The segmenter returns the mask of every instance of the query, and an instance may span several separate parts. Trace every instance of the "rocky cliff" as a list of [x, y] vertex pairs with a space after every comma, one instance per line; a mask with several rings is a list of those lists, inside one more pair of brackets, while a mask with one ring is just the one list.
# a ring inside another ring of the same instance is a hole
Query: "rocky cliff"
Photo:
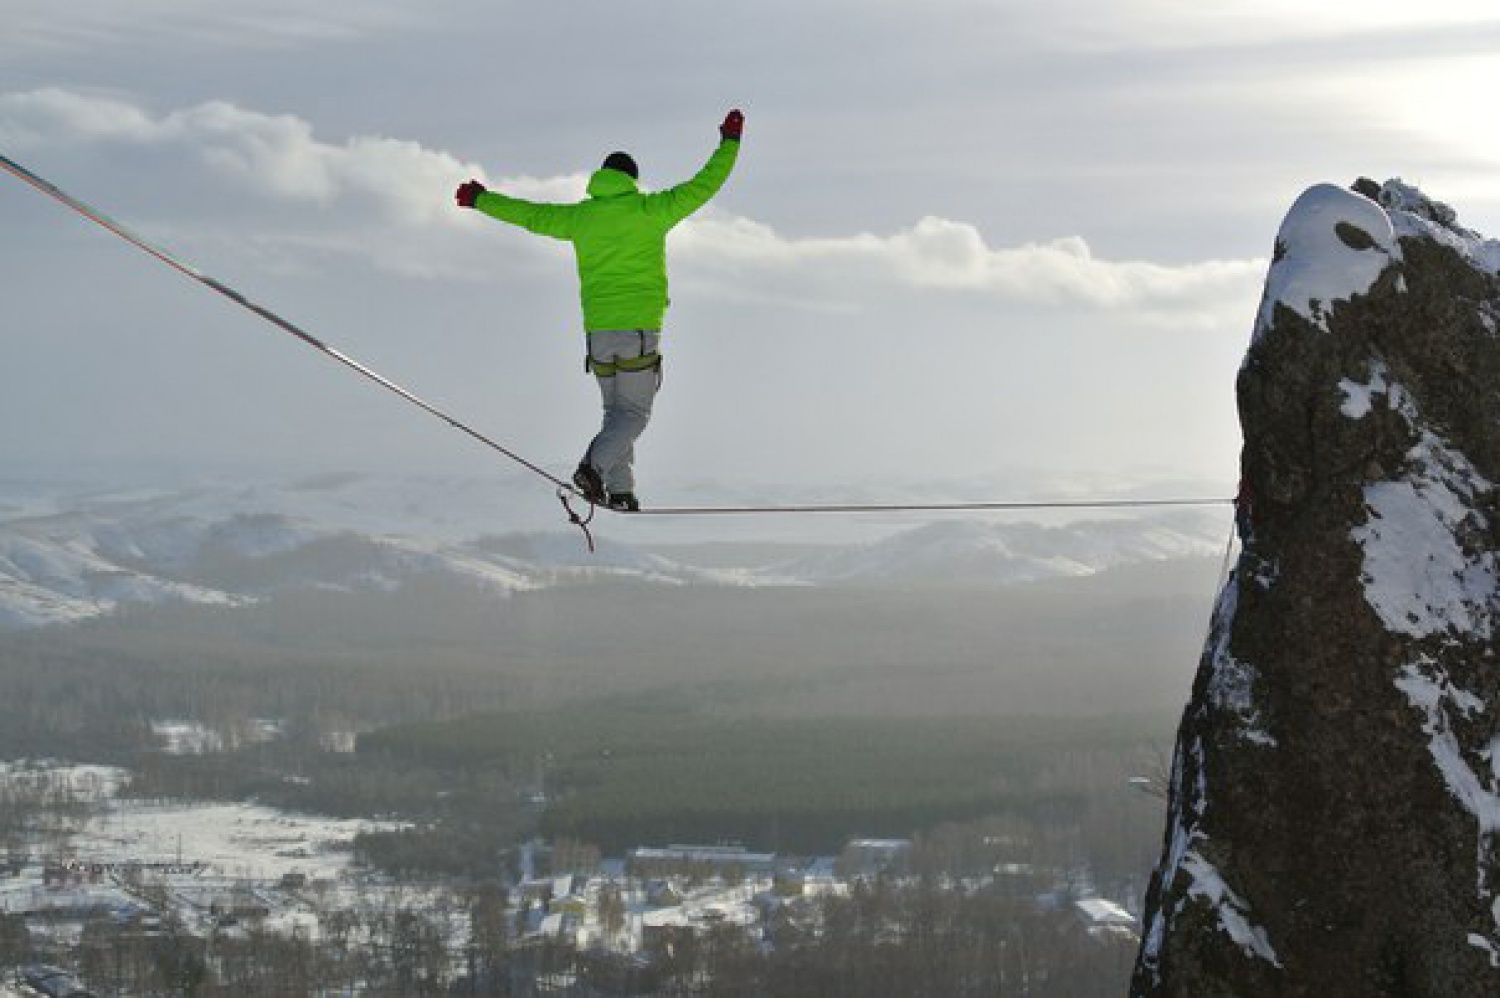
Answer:
[[1242, 554], [1221, 595], [1175, 748], [1164, 850], [1151, 886], [1132, 993], [1151, 996], [1500, 996], [1500, 499], [1500, 245], [1460, 226], [1453, 211], [1403, 183], [1360, 180], [1350, 189], [1320, 184], [1298, 198], [1281, 226], [1261, 308], [1237, 385], [1243, 431]]

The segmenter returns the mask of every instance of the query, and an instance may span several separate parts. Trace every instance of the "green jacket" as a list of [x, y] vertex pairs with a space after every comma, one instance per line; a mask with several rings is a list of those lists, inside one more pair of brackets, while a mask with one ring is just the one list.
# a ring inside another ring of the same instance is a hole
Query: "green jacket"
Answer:
[[724, 140], [692, 179], [662, 192], [642, 194], [629, 174], [609, 168], [595, 171], [588, 185], [589, 200], [573, 204], [534, 203], [489, 191], [479, 194], [473, 206], [486, 214], [543, 235], [571, 242], [575, 248], [585, 329], [589, 332], [608, 330], [660, 330], [669, 299], [665, 260], [665, 242], [668, 231], [703, 205], [719, 190], [730, 174], [738, 153], [739, 141]]

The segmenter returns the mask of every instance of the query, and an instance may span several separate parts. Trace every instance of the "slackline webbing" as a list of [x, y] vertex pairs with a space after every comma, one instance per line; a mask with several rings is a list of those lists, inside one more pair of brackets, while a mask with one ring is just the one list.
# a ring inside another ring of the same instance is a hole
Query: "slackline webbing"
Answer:
[[944, 503], [821, 503], [769, 505], [650, 507], [631, 512], [627, 515], [687, 516], [694, 515], [807, 514], [839, 513], [848, 514], [903, 512], [949, 512], [1077, 509], [1084, 510], [1131, 509], [1157, 507], [1198, 507], [1230, 505], [1233, 500], [1212, 498], [1182, 499], [1022, 501], [987, 501]]
[[[595, 546], [589, 526], [597, 507], [591, 502], [586, 516], [573, 511], [569, 498], [584, 499], [575, 486], [425, 400], [224, 283], [209, 276], [154, 243], [144, 239], [89, 204], [70, 194], [0, 153], [0, 168], [193, 280], [214, 291], [355, 372], [432, 415], [554, 485], [570, 522], [582, 529], [591, 552]], [[1228, 505], [1231, 499], [1150, 499], [1146, 500], [978, 502], [966, 503], [850, 503], [656, 507], [630, 511], [602, 508], [628, 516], [686, 516], [780, 514], [836, 514], [1074, 509], [1112, 509]]]

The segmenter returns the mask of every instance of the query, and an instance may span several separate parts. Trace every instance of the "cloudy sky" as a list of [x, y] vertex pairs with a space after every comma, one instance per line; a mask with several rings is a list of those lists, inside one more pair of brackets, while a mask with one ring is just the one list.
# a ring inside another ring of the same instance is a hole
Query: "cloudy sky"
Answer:
[[[1500, 234], [1500, 134], [1492, 125], [1500, 78], [1500, 14], [1491, 2], [1056, 0], [566, 0], [323, 0], [134, 0], [7, 0], [0, 40], [0, 151], [487, 433], [561, 473], [570, 470], [597, 421], [597, 389], [581, 370], [582, 336], [568, 248], [453, 208], [452, 188], [471, 175], [521, 196], [571, 201], [608, 150], [633, 151], [649, 188], [688, 177], [712, 149], [723, 112], [737, 105], [748, 115], [741, 164], [718, 199], [672, 235], [666, 386], [639, 460], [646, 500], [702, 480], [798, 491], [844, 482], [1009, 499], [1074, 482], [1117, 488], [1233, 489], [1239, 437], [1232, 392], [1280, 216], [1310, 183], [1401, 176], [1456, 207], [1469, 227]], [[0, 327], [0, 462], [366, 469], [458, 473], [492, 465], [492, 454], [2, 174], [4, 322]]]

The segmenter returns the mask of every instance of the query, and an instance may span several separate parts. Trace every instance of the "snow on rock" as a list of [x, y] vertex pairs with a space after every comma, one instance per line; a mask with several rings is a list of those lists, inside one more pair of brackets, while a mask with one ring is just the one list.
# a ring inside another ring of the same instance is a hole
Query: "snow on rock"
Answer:
[[1477, 233], [1458, 225], [1456, 212], [1448, 205], [1432, 200], [1419, 189], [1398, 179], [1392, 179], [1381, 185], [1378, 200], [1390, 213], [1397, 236], [1429, 239], [1455, 251], [1475, 267], [1493, 274], [1500, 272], [1500, 240], [1486, 239]]
[[1198, 852], [1189, 850], [1182, 860], [1182, 868], [1192, 882], [1187, 891], [1189, 896], [1202, 899], [1217, 912], [1221, 929], [1248, 954], [1266, 961], [1279, 968], [1281, 964], [1264, 928], [1251, 922], [1248, 904], [1228, 887], [1218, 870]]
[[1500, 831], [1500, 784], [1493, 754], [1494, 744], [1486, 746], [1485, 773], [1470, 763], [1454, 732], [1454, 718], [1471, 718], [1485, 710], [1485, 702], [1476, 695], [1457, 686], [1435, 662], [1424, 659], [1405, 666], [1395, 684], [1423, 716], [1423, 730], [1430, 737], [1429, 750], [1450, 791], [1477, 820], [1481, 837], [1481, 889], [1488, 893], [1488, 861], [1490, 838]]
[[1344, 414], [1361, 419], [1382, 395], [1418, 440], [1405, 456], [1406, 471], [1399, 479], [1369, 483], [1363, 492], [1370, 518], [1351, 532], [1364, 555], [1365, 598], [1391, 631], [1419, 637], [1454, 631], [1490, 638], [1494, 617], [1500, 610], [1500, 553], [1485, 549], [1481, 539], [1490, 526], [1481, 511], [1494, 487], [1468, 459], [1426, 427], [1412, 395], [1391, 379], [1384, 365], [1377, 362], [1368, 385], [1340, 382], [1345, 395]]
[[[1486, 702], [1477, 695], [1456, 685], [1439, 664], [1425, 657], [1405, 666], [1395, 684], [1422, 716], [1424, 733], [1428, 736], [1428, 752], [1454, 798], [1459, 801], [1476, 822], [1476, 894], [1489, 910], [1492, 934], [1500, 937], [1500, 894], [1496, 882], [1496, 844], [1500, 829], [1500, 736], [1480, 748], [1467, 750], [1454, 727], [1460, 721], [1471, 722], [1485, 712]], [[1493, 967], [1500, 968], [1500, 941], [1471, 932], [1467, 940], [1490, 954]]]
[[1362, 419], [1372, 411], [1377, 396], [1385, 396], [1393, 407], [1404, 409], [1407, 404], [1400, 386], [1392, 386], [1388, 380], [1388, 371], [1383, 362], [1376, 361], [1371, 364], [1369, 379], [1360, 383], [1347, 378], [1341, 380], [1339, 384], [1344, 400], [1340, 408], [1342, 414], [1352, 419]]
[[1401, 256], [1390, 217], [1376, 204], [1357, 193], [1329, 184], [1317, 184], [1299, 197], [1285, 219], [1277, 236], [1275, 259], [1269, 272], [1255, 329], [1258, 337], [1274, 322], [1276, 305], [1284, 305], [1326, 331], [1326, 315], [1335, 302], [1368, 292], [1383, 270]]
[[[1222, 935], [1245, 954], [1280, 970], [1281, 964], [1266, 929], [1252, 920], [1249, 903], [1228, 885], [1224, 875], [1205, 855], [1212, 846], [1201, 821], [1210, 806], [1204, 742], [1196, 739], [1180, 747], [1173, 765], [1171, 789], [1174, 806], [1169, 822], [1167, 846], [1156, 878], [1159, 885], [1172, 888], [1170, 907], [1147, 911], [1137, 967], [1136, 990], [1165, 987], [1167, 934], [1171, 926], [1188, 918], [1190, 907], [1206, 916], [1207, 924], [1196, 921], [1192, 924]], [[1206, 704], [1188, 708], [1192, 712], [1210, 709]]]
[[[1167, 844], [1154, 880], [1153, 895], [1172, 898], [1146, 913], [1135, 981], [1138, 989], [1165, 988], [1164, 965], [1167, 961], [1167, 934], [1171, 927], [1184, 921], [1191, 905], [1207, 910], [1210, 928], [1231, 940], [1242, 952], [1279, 969], [1281, 965], [1266, 929], [1252, 920], [1249, 902], [1229, 886], [1225, 876], [1208, 857], [1211, 847], [1204, 820], [1211, 807], [1208, 761], [1204, 738], [1197, 736], [1180, 742], [1173, 764], [1170, 787], [1172, 804], [1168, 827]], [[1215, 609], [1203, 666], [1206, 671], [1206, 695], [1189, 706], [1183, 724], [1185, 732], [1191, 721], [1206, 729], [1213, 717], [1223, 718], [1229, 737], [1261, 749], [1276, 748], [1276, 739], [1266, 732], [1254, 701], [1255, 669], [1250, 663], [1235, 659], [1230, 650], [1230, 639], [1238, 605], [1238, 589], [1232, 582], [1223, 588]]]
[[1210, 633], [1208, 658], [1210, 673], [1207, 692], [1209, 705], [1239, 720], [1239, 735], [1249, 742], [1267, 747], [1275, 747], [1276, 739], [1265, 730], [1263, 718], [1255, 704], [1255, 688], [1258, 677], [1255, 667], [1249, 662], [1236, 658], [1231, 651], [1229, 640], [1238, 602], [1238, 590], [1227, 586], [1220, 596]]
[[1415, 459], [1420, 466], [1439, 470], [1435, 476], [1367, 485], [1364, 497], [1371, 519], [1354, 529], [1353, 536], [1364, 552], [1365, 598], [1392, 632], [1418, 637], [1457, 632], [1488, 640], [1492, 636], [1496, 613], [1500, 610], [1500, 554], [1492, 550], [1474, 550], [1463, 538], [1488, 528], [1488, 523], [1474, 511], [1475, 489], [1492, 490], [1478, 475], [1466, 479], [1444, 467], [1465, 462], [1428, 434]]

